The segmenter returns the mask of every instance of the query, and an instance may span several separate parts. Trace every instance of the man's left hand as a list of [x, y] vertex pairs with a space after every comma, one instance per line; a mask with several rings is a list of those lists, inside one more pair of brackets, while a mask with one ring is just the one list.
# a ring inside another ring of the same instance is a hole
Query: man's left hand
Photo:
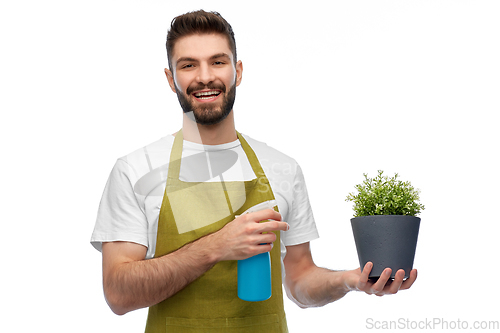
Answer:
[[417, 270], [413, 268], [408, 279], [404, 280], [405, 272], [401, 269], [397, 271], [393, 280], [390, 278], [392, 271], [390, 268], [386, 268], [382, 273], [380, 277], [377, 281], [372, 281], [369, 279], [369, 275], [374, 265], [369, 261], [364, 268], [362, 272], [360, 268], [352, 271], [345, 272], [347, 281], [346, 282], [349, 289], [354, 290], [362, 291], [366, 293], [381, 296], [391, 294], [395, 294], [400, 290], [405, 290], [410, 288], [417, 278]]

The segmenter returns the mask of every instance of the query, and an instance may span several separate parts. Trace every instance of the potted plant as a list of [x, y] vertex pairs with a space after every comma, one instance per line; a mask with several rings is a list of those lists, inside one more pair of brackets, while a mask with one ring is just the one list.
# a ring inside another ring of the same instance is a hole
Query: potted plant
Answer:
[[400, 175], [396, 174], [392, 177], [385, 176], [380, 169], [376, 178], [369, 178], [367, 174], [364, 174], [365, 179], [363, 183], [355, 186], [357, 192], [350, 193], [345, 200], [353, 202], [354, 218], [350, 219], [361, 268], [370, 260], [374, 265], [369, 276], [374, 279], [379, 278], [384, 269], [388, 267], [392, 269], [391, 278], [394, 278], [396, 272], [400, 269], [404, 269], [406, 278], [408, 278], [413, 265], [420, 223], [420, 218], [416, 216], [425, 208], [419, 201], [420, 191], [412, 186], [410, 182], [404, 182], [398, 179]]

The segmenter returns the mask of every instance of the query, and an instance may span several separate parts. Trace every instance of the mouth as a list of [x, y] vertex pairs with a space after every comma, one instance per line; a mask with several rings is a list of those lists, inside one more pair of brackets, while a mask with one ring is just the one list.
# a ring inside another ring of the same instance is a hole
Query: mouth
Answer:
[[193, 93], [192, 95], [199, 101], [205, 102], [209, 102], [213, 101], [218, 98], [218, 97], [221, 93], [221, 90], [206, 90], [202, 91], [198, 91]]

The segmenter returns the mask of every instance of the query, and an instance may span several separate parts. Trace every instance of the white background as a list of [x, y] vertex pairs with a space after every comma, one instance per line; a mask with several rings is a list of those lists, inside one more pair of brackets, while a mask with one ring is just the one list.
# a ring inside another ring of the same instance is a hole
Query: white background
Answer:
[[2, 219], [1, 246], [2, 332], [24, 332], [48, 329], [53, 332], [143, 332], [147, 311], [142, 309], [120, 317], [109, 311], [102, 294], [100, 254], [88, 243], [105, 183], [115, 159], [181, 128], [181, 112], [175, 95], [169, 89], [162, 69], [166, 66], [165, 36], [172, 17], [199, 8], [219, 11], [233, 26], [244, 71], [235, 106], [237, 129], [294, 157], [303, 169], [321, 238], [311, 243], [316, 264], [333, 269], [351, 269], [359, 266], [349, 221], [352, 216], [351, 204], [343, 201], [366, 172], [373, 176], [379, 168], [390, 174], [396, 172], [422, 191], [423, 214], [415, 263], [419, 276], [411, 290], [383, 298], [355, 292], [323, 308], [302, 310], [286, 299], [290, 333], [366, 331], [369, 317], [376, 321], [441, 319], [451, 321], [500, 320], [498, 309], [500, 267], [498, 263], [499, 172], [500, 48], [500, 3], [496, 1], [354, 1], [217, 1], [149, 1], [113, 0], [49, 1], [4, 1], [0, 6], [1, 72]]

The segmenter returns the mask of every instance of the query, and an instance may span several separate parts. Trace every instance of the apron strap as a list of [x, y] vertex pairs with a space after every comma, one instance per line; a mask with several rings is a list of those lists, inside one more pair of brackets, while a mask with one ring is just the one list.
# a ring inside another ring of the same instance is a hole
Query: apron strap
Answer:
[[183, 134], [181, 128], [176, 134], [172, 148], [169, 162], [168, 175], [167, 177], [178, 180], [180, 173], [180, 166], [182, 157], [183, 139]]
[[250, 164], [257, 178], [265, 178], [267, 182], [267, 178], [255, 153], [244, 138], [238, 131], [237, 135], [243, 149], [246, 154]]

